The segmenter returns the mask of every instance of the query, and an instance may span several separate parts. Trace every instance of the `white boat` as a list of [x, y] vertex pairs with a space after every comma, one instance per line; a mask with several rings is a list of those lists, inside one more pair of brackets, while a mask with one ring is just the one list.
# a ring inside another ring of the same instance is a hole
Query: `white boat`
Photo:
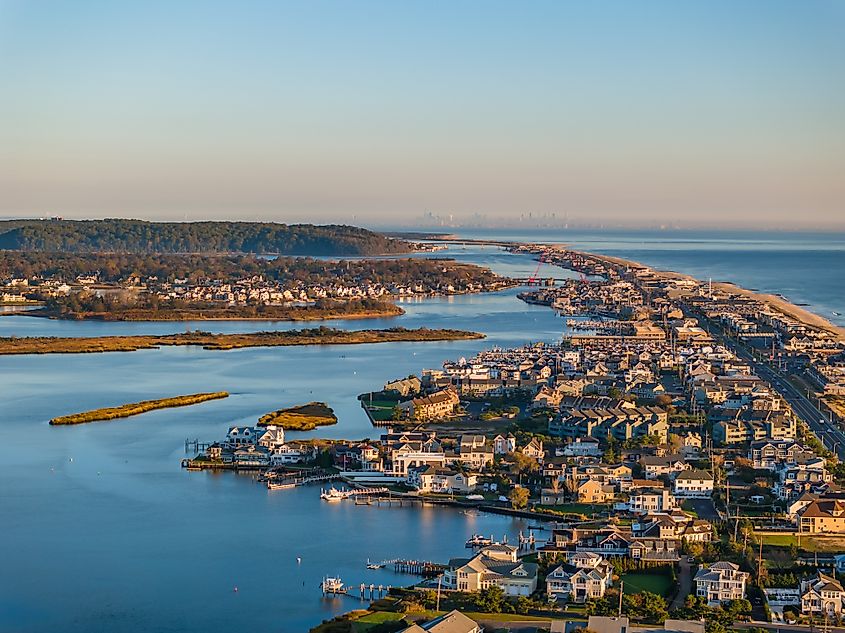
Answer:
[[267, 488], [270, 490], [275, 490], [290, 489], [295, 487], [295, 483], [281, 483], [269, 481], [267, 483]]
[[321, 587], [324, 594], [329, 594], [346, 593], [346, 588], [344, 587], [342, 579], [339, 577], [327, 577], [322, 580]]
[[467, 540], [465, 545], [467, 548], [471, 548], [484, 547], [492, 544], [493, 542], [492, 538], [487, 538], [479, 534], [474, 534], [471, 538]]
[[349, 491], [339, 490], [333, 487], [322, 491], [320, 497], [322, 499], [329, 502], [335, 502], [340, 501], [349, 497], [350, 496]]

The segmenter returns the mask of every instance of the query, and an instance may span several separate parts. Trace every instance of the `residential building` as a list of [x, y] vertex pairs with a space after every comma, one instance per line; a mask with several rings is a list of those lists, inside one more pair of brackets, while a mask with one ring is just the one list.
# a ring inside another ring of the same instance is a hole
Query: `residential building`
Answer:
[[696, 595], [707, 600], [708, 605], [717, 606], [727, 601], [745, 599], [746, 583], [750, 574], [739, 570], [739, 566], [733, 563], [720, 561], [699, 569], [694, 578], [696, 589]]
[[675, 476], [674, 485], [674, 493], [676, 497], [689, 498], [711, 498], [714, 488], [714, 478], [709, 472], [701, 470], [687, 470]]
[[572, 602], [582, 603], [589, 599], [603, 597], [606, 591], [612, 584], [613, 567], [598, 554], [585, 552], [578, 552], [568, 557], [568, 562], [557, 566], [546, 578], [546, 593], [557, 598], [562, 598]]
[[817, 570], [815, 575], [800, 582], [799, 587], [802, 613], [808, 615], [818, 614], [839, 615], [843, 612], [843, 600], [845, 600], [845, 590], [838, 580]]

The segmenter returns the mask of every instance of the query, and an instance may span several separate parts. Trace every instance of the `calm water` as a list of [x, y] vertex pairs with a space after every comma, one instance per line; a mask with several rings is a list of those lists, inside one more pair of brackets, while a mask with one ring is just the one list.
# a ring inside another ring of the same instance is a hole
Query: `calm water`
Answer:
[[[347, 583], [409, 584], [414, 578], [365, 569], [365, 559], [420, 558], [441, 560], [465, 553], [464, 542], [474, 532], [515, 538], [525, 523], [493, 515], [468, 516], [452, 509], [378, 508], [320, 502], [317, 488], [270, 492], [243, 475], [182, 472], [179, 466], [185, 438], [218, 439], [232, 423], [253, 423], [263, 412], [313, 399], [326, 400], [340, 416], [338, 425], [319, 431], [320, 436], [358, 438], [377, 435], [358, 405], [356, 395], [425, 367], [439, 367], [444, 359], [470, 355], [489, 345], [515, 346], [531, 340], [557, 340], [564, 324], [547, 309], [523, 305], [512, 290], [494, 295], [473, 295], [409, 303], [407, 315], [396, 319], [342, 322], [335, 325], [355, 328], [398, 324], [478, 329], [489, 335], [485, 341], [252, 349], [217, 352], [180, 348], [113, 354], [0, 357], [0, 500], [4, 538], [0, 542], [0, 631], [204, 631], [252, 630], [298, 632], [359, 603], [347, 597], [324, 601], [317, 587], [321, 576], [340, 574]], [[69, 428], [51, 428], [46, 421], [58, 414], [167, 395], [219, 389], [231, 391], [230, 398], [187, 408], [153, 412], [134, 419]], [[82, 335], [181, 331], [185, 324], [62, 322], [24, 317], [2, 317], [0, 335]], [[298, 327], [287, 324], [205, 322], [192, 326], [221, 331]], [[529, 259], [492, 254], [503, 261], [500, 271], [521, 274], [534, 266]]]
[[[399, 318], [330, 323], [351, 329], [397, 325], [476, 329], [489, 336], [483, 341], [232, 350], [224, 353], [184, 347], [116, 354], [0, 357], [0, 503], [3, 531], [0, 546], [0, 631], [28, 632], [219, 631], [243, 630], [297, 632], [358, 604], [350, 598], [323, 601], [316, 586], [323, 575], [340, 574], [348, 583], [406, 584], [413, 579], [365, 569], [364, 561], [406, 557], [442, 559], [463, 554], [465, 539], [473, 533], [516, 536], [524, 522], [491, 515], [468, 516], [452, 509], [394, 509], [322, 504], [314, 487], [270, 493], [247, 477], [230, 474], [188, 473], [179, 468], [185, 438], [216, 439], [233, 423], [251, 423], [265, 411], [313, 399], [326, 400], [339, 415], [339, 424], [315, 433], [327, 437], [359, 438], [376, 435], [354, 397], [391, 379], [496, 345], [510, 346], [538, 340], [553, 341], [563, 332], [563, 322], [548, 309], [524, 305], [511, 290], [491, 295], [473, 295], [406, 303], [407, 314]], [[541, 234], [514, 236], [515, 239], [567, 241], [581, 248], [633, 258], [652, 265], [731, 280], [844, 313], [842, 238], [733, 237], [667, 241], [663, 235]], [[87, 335], [179, 332], [188, 327], [224, 332], [299, 327], [303, 324], [251, 322], [154, 323], [57, 322], [27, 317], [0, 316], [0, 335]], [[154, 397], [218, 389], [230, 391], [232, 397], [182, 409], [153, 412], [133, 419], [68, 428], [51, 428], [46, 421], [55, 415]], [[505, 274], [528, 276], [537, 265], [528, 258], [491, 249], [455, 247], [447, 255], [488, 265]]]

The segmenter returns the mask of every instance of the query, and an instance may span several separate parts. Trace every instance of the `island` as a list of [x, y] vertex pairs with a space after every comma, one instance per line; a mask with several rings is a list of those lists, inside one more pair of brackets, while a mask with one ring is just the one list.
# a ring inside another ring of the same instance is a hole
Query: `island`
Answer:
[[50, 425], [75, 425], [99, 421], [104, 421], [128, 417], [159, 409], [179, 407], [192, 405], [212, 400], [225, 398], [229, 396], [228, 392], [215, 392], [191, 394], [126, 404], [114, 407], [102, 408], [79, 413], [56, 417], [50, 420]]
[[475, 332], [450, 329], [408, 329], [400, 327], [385, 329], [348, 330], [321, 327], [309, 329], [230, 334], [217, 334], [199, 331], [167, 335], [110, 336], [96, 337], [0, 337], [0, 355], [72, 353], [124, 352], [158, 348], [162, 346], [200, 346], [208, 350], [229, 350], [252, 347], [365, 344], [395, 342], [419, 342], [482, 339], [485, 335]]
[[286, 430], [309, 431], [319, 426], [326, 426], [336, 424], [338, 419], [333, 410], [326, 404], [322, 402], [310, 402], [304, 405], [280, 409], [261, 416], [258, 422], [258, 426], [268, 426], [272, 425], [281, 427]]

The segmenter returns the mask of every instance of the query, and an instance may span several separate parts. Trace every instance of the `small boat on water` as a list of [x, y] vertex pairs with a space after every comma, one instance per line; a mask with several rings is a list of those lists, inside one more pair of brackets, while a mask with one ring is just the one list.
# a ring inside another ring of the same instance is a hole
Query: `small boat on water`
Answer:
[[321, 589], [324, 594], [340, 594], [347, 593], [347, 590], [344, 586], [342, 579], [339, 577], [325, 577], [321, 583]]
[[366, 568], [369, 569], [380, 569], [384, 567], [384, 564], [378, 563], [371, 563], [369, 559], [367, 559]]
[[278, 482], [268, 481], [266, 485], [269, 490], [279, 490], [295, 488], [296, 484], [291, 482]]
[[488, 538], [483, 536], [479, 534], [474, 534], [471, 538], [466, 541], [465, 546], [469, 548], [485, 547], [493, 544], [492, 538]]
[[349, 497], [351, 492], [344, 490], [339, 490], [333, 487], [326, 490], [321, 491], [320, 498], [326, 501], [331, 502], [335, 502], [340, 501]]

